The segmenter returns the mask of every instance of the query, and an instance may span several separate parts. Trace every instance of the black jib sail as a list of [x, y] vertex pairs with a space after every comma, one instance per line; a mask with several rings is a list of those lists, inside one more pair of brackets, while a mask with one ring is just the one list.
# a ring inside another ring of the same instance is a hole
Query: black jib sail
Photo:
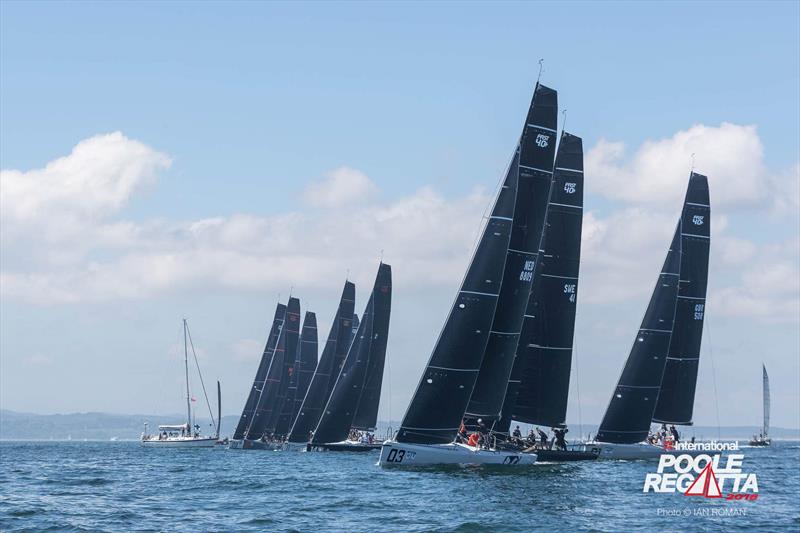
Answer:
[[386, 355], [391, 306], [392, 286], [391, 269], [390, 265], [381, 264], [374, 290], [378, 290], [380, 297], [375, 298], [370, 351], [365, 380], [362, 392], [354, 418], [351, 425], [355, 429], [371, 431], [376, 430]]
[[299, 411], [317, 365], [318, 351], [318, 347], [317, 326], [315, 313], [306, 311], [304, 319], [299, 343], [298, 356], [295, 371], [297, 374], [297, 390], [294, 403], [292, 418], [292, 423]]
[[666, 364], [653, 420], [660, 423], [691, 425], [704, 320], [709, 260], [710, 238], [710, 207], [707, 177], [693, 172], [690, 177], [681, 219], [681, 246], [682, 252], [677, 301], [673, 330]]
[[279, 409], [278, 396], [284, 376], [283, 370], [286, 353], [286, 343], [287, 339], [285, 319], [281, 326], [277, 342], [261, 395], [258, 402], [253, 420], [245, 435], [247, 440], [256, 440], [272, 432], [271, 422], [277, 418], [276, 413]]
[[279, 332], [286, 310], [286, 305], [278, 303], [275, 314], [264, 351], [261, 358], [253, 384], [248, 395], [243, 411], [233, 435], [233, 440], [239, 440], [243, 439], [251, 422], [262, 391], [267, 372], [273, 356]]
[[347, 280], [344, 287], [337, 311], [335, 316], [324, 348], [297, 416], [287, 439], [291, 442], [308, 442], [310, 433], [315, 429], [341, 366], [340, 349], [346, 353], [347, 347], [342, 349], [337, 339], [345, 339], [349, 340], [355, 299], [355, 285]]
[[629, 356], [600, 426], [596, 437], [596, 441], [626, 444], [644, 441], [648, 435], [659, 391], [668, 352], [676, 306], [681, 257], [681, 222], [678, 223], [671, 245]]
[[519, 178], [511, 234], [499, 296], [480, 369], [466, 412], [467, 426], [472, 426], [480, 417], [487, 425], [500, 418], [507, 386], [514, 362], [521, 328], [539, 256], [540, 245], [552, 180], [557, 120], [557, 93], [550, 88], [537, 84], [519, 144]]
[[496, 306], [510, 237], [518, 177], [519, 154], [517, 149], [505, 178], [456, 298], [396, 436], [396, 441], [426, 444], [450, 443], [455, 438], [471, 395], [480, 366]]
[[506, 395], [502, 419], [495, 426], [495, 432], [507, 433], [512, 419], [521, 422], [552, 427], [563, 425], [566, 416], [576, 308], [580, 256], [583, 207], [583, 151], [581, 138], [564, 132], [559, 143], [542, 244], [542, 254], [525, 314], [517, 355]]
[[[372, 354], [373, 340], [385, 340], [387, 331], [382, 328], [388, 326], [391, 293], [386, 290], [391, 284], [391, 266], [380, 264], [375, 283], [357, 332], [348, 352], [343, 366], [338, 376], [332, 392], [315, 431], [311, 442], [317, 444], [339, 442], [346, 439], [352, 426], [354, 417], [361, 398]], [[379, 312], [387, 317], [375, 316]], [[382, 356], [379, 352], [376, 356]]]
[[299, 356], [298, 343], [300, 331], [300, 301], [296, 298], [290, 298], [288, 303], [284, 327], [286, 334], [286, 350], [281, 381], [276, 401], [276, 408], [273, 414], [273, 419], [266, 430], [279, 436], [285, 436], [290, 428], [293, 418], [294, 404], [297, 391], [297, 383], [296, 364]]

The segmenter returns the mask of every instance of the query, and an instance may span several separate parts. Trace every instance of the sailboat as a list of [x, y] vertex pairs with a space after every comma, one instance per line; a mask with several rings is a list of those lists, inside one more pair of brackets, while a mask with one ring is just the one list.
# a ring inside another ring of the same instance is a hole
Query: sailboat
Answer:
[[289, 432], [283, 448], [289, 450], [305, 450], [312, 434], [318, 423], [343, 364], [348, 351], [352, 334], [352, 326], [355, 297], [355, 284], [346, 280], [336, 313], [324, 348], [296, 417]]
[[[203, 390], [212, 420], [216, 427], [216, 434], [212, 436], [201, 436], [199, 430], [199, 425], [193, 424], [191, 403], [193, 400], [190, 390], [188, 363], [188, 347], [190, 334], [188, 328], [187, 320], [183, 318], [184, 353], [187, 418], [186, 424], [174, 424], [158, 425], [158, 434], [152, 435], [148, 433], [148, 424], [145, 424], [145, 430], [141, 437], [141, 445], [149, 447], [176, 447], [187, 448], [214, 447], [218, 439], [221, 419], [220, 415], [221, 403], [221, 390], [218, 381], [218, 414], [216, 422], [203, 385]], [[203, 383], [197, 358], [192, 344], [193, 354], [201, 384]]]
[[539, 195], [544, 194], [545, 204], [551, 181], [557, 111], [557, 95], [555, 91], [537, 83], [521, 137], [457, 296], [396, 436], [382, 445], [379, 463], [384, 466], [447, 464], [497, 464], [514, 465], [533, 464], [536, 460], [535, 454], [498, 450], [491, 441], [476, 445], [457, 439], [464, 421], [485, 428], [484, 417], [500, 416], [507, 383], [512, 369], [517, 341], [535, 265], [544, 211], [536, 213], [533, 206], [541, 201]]
[[[600, 459], [637, 459], [656, 458], [670, 449], [672, 444], [666, 430], [666, 423], [691, 425], [705, 307], [710, 239], [710, 208], [707, 178], [692, 171], [679, 222], [657, 283], [628, 358], [594, 441], [586, 444], [588, 450], [600, 453]], [[659, 445], [652, 441], [650, 430], [651, 422], [663, 423]]]
[[762, 388], [763, 410], [763, 420], [762, 431], [758, 436], [754, 435], [752, 439], [750, 440], [749, 445], [754, 446], [771, 446], [771, 439], [769, 436], [770, 414], [770, 397], [769, 378], [764, 364], [762, 364]]
[[254, 414], [246, 433], [242, 448], [247, 449], [261, 449], [272, 450], [277, 449], [281, 446], [282, 438], [275, 433], [282, 414], [285, 399], [291, 377], [290, 364], [294, 361], [299, 331], [300, 302], [297, 298], [290, 297], [287, 303], [285, 314], [280, 324], [277, 339], [263, 386], [257, 402]]
[[[506, 392], [501, 418], [495, 422], [492, 432], [512, 447], [530, 448], [534, 443], [511, 435], [511, 421], [566, 430], [566, 418], [576, 311], [583, 211], [583, 151], [581, 138], [566, 132], [562, 132], [557, 151], [545, 223], [540, 246], [541, 256], [526, 310], [513, 368]], [[539, 461], [567, 461], [595, 459], [598, 455], [580, 450], [558, 450], [540, 446], [535, 449]]]
[[[367, 451], [380, 448], [380, 444], [370, 440], [370, 430], [374, 431], [377, 419], [387, 342], [391, 304], [391, 265], [380, 263], [373, 289], [356, 333], [327, 403], [309, 445], [311, 450], [344, 451]], [[350, 438], [357, 431], [363, 431], [358, 439]]]
[[256, 374], [242, 413], [233, 434], [232, 439], [229, 444], [230, 449], [245, 448], [245, 438], [254, 416], [272, 359], [286, 311], [286, 305], [278, 303], [268, 336], [266, 345], [259, 363]]

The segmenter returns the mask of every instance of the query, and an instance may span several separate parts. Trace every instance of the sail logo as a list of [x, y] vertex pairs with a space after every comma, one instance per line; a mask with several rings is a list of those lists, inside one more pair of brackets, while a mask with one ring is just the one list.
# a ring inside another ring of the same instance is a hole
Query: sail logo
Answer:
[[644, 481], [643, 492], [668, 493], [680, 493], [686, 496], [700, 496], [713, 499], [740, 500], [754, 501], [758, 499], [758, 482], [756, 474], [744, 472], [743, 467], [744, 454], [732, 454], [727, 456], [723, 466], [720, 454], [711, 455], [701, 454], [694, 457], [688, 454], [675, 455], [671, 454], [661, 454], [656, 473], [647, 473]]
[[695, 304], [694, 309], [694, 320], [702, 320], [704, 316], [704, 304]]
[[549, 136], [541, 133], [536, 136], [535, 142], [540, 148], [544, 148], [548, 146], [549, 142]]
[[576, 183], [572, 182], [566, 182], [564, 186], [564, 191], [568, 194], [574, 194], [576, 190]]
[[564, 285], [564, 294], [568, 294], [569, 296], [569, 302], [574, 303], [576, 299], [576, 284], [572, 283], [572, 284], [568, 283]]
[[704, 216], [702, 215], [694, 215], [692, 219], [693, 224], [698, 226], [703, 224], [704, 222]]
[[519, 279], [524, 282], [528, 282], [532, 280], [533, 272], [535, 264], [535, 260], [526, 260], [523, 269], [520, 274]]

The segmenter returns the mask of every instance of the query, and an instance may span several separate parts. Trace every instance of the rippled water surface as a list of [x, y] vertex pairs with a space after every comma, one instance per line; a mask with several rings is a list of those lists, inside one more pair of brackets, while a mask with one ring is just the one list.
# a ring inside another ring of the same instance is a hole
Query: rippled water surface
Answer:
[[218, 449], [145, 449], [132, 442], [1, 442], [0, 447], [0, 531], [78, 530], [83, 531], [357, 531], [505, 531], [587, 529], [603, 531], [636, 530], [664, 531], [676, 527], [709, 530], [751, 529], [800, 530], [800, 442], [779, 442], [767, 449], [744, 448], [744, 470], [757, 473], [760, 492], [757, 501], [729, 501], [642, 492], [645, 473], [655, 471], [656, 462], [588, 462], [568, 464], [540, 464], [527, 468], [474, 467], [416, 470], [386, 470], [376, 466], [377, 454], [271, 452]]

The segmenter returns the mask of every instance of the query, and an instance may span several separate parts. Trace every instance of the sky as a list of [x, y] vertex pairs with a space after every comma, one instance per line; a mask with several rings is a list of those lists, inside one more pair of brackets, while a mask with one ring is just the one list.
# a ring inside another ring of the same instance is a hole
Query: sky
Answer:
[[276, 302], [292, 294], [317, 315], [322, 339], [327, 333], [343, 283], [348, 277], [357, 284], [357, 311], [362, 313], [380, 258], [393, 266], [394, 291], [381, 419], [402, 417], [461, 281], [485, 212], [517, 140], [540, 66], [542, 82], [558, 90], [561, 126], [584, 139], [586, 199], [569, 423], [600, 421], [630, 348], [674, 229], [691, 166], [709, 176], [712, 208], [712, 250], [707, 310], [694, 419], [699, 426], [760, 424], [760, 366], [765, 363], [772, 379], [772, 425], [800, 428], [800, 6], [797, 2], [479, 3], [129, 3], [1, 2], [0, 9], [0, 408], [31, 412], [181, 413], [182, 317], [188, 318], [205, 379], [222, 381], [225, 414], [239, 414], [260, 357]]

